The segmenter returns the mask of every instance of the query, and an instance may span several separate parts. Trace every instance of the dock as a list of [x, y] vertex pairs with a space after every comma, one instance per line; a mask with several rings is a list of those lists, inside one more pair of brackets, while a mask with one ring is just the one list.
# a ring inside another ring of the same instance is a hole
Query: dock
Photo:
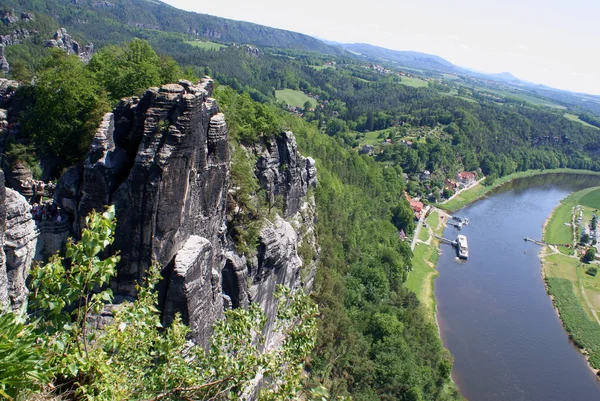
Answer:
[[457, 241], [453, 241], [449, 239], [436, 235], [433, 236], [436, 238], [442, 243], [448, 244], [456, 247], [457, 245]]
[[534, 243], [538, 245], [545, 246], [546, 244], [547, 243], [530, 238], [526, 236], [525, 238], [524, 236], [524, 241], [529, 242], [530, 242]]

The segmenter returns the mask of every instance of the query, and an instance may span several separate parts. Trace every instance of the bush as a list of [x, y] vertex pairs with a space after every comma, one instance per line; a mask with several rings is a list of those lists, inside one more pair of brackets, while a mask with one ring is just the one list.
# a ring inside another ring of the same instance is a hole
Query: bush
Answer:
[[586, 274], [590, 275], [595, 277], [597, 275], [598, 269], [595, 267], [590, 267], [590, 268], [586, 270]]
[[582, 259], [583, 259], [583, 261], [588, 263], [594, 260], [596, 255], [596, 251], [595, 248], [588, 248], [585, 253]]

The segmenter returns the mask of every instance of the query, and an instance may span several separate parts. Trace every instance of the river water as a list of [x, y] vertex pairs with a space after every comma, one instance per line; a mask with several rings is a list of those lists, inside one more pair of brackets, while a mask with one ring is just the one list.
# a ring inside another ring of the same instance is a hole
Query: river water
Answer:
[[[464, 397], [472, 401], [600, 401], [600, 382], [589, 368], [583, 356], [570, 342], [545, 291], [538, 254], [541, 246], [522, 240], [525, 236], [541, 239], [543, 224], [555, 206], [571, 192], [600, 184], [600, 177], [556, 174], [519, 180], [503, 186], [487, 197], [455, 213], [468, 218], [471, 224], [461, 231], [468, 237], [469, 259], [465, 262], [458, 262], [453, 248], [442, 244], [442, 254], [437, 266], [440, 275], [435, 282], [435, 292], [441, 336], [444, 344], [451, 352], [455, 359], [452, 376]], [[459, 231], [448, 226], [443, 236], [454, 239]]]

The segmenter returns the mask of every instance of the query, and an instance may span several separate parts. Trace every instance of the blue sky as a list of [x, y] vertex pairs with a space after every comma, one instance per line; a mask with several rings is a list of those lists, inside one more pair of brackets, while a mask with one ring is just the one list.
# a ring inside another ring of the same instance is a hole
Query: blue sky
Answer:
[[299, 32], [339, 42], [362, 42], [398, 50], [412, 50], [438, 55], [457, 65], [491, 73], [508, 71], [522, 79], [536, 83], [541, 83], [557, 88], [600, 95], [600, 0], [452, 0], [375, 0], [356, 2], [337, 0], [323, 0], [318, 2], [270, 0], [220, 0], [212, 2], [201, 2], [193, 0], [162, 0], [167, 3], [182, 9], [256, 23]]

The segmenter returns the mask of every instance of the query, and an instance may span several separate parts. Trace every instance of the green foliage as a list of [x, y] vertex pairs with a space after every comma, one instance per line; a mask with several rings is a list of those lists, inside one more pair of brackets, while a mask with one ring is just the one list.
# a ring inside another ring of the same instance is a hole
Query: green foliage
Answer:
[[231, 88], [219, 87], [215, 95], [224, 110], [228, 124], [229, 133], [242, 144], [251, 145], [257, 143], [259, 140], [268, 139], [281, 132], [282, 128], [281, 120], [277, 112], [267, 105], [261, 104], [252, 100], [248, 94], [237, 95]]
[[402, 198], [397, 206], [392, 209], [392, 222], [398, 230], [404, 230], [407, 235], [413, 234], [415, 227], [415, 220], [414, 213], [408, 202], [405, 198]]
[[235, 209], [231, 212], [228, 220], [228, 224], [233, 241], [238, 251], [250, 256], [255, 254], [260, 230], [266, 216], [262, 199], [258, 192], [259, 186], [255, 173], [255, 158], [249, 155], [244, 148], [238, 145], [232, 145], [231, 181], [232, 195], [235, 204], [231, 207]]
[[591, 267], [586, 270], [586, 274], [590, 275], [590, 276], [594, 277], [596, 276], [598, 271], [597, 267]]
[[77, 243], [69, 241], [66, 247], [66, 259], [54, 255], [48, 263], [42, 266], [36, 266], [31, 272], [31, 294], [29, 308], [41, 320], [37, 328], [47, 352], [47, 356], [51, 374], [64, 384], [78, 391], [98, 373], [98, 366], [95, 360], [98, 348], [92, 345], [96, 339], [96, 333], [88, 327], [88, 319], [91, 314], [99, 314], [105, 303], [112, 301], [112, 290], [104, 288], [116, 273], [116, 265], [119, 260], [118, 256], [102, 257], [101, 252], [112, 243], [115, 227], [114, 206], [102, 214], [93, 212], [86, 218], [86, 226], [81, 234], [81, 240]]
[[43, 64], [43, 70], [39, 73], [34, 86], [23, 91], [29, 90], [33, 97], [33, 103], [23, 111], [20, 117], [23, 133], [35, 144], [36, 151], [56, 156], [60, 163], [59, 167], [64, 167], [80, 160], [87, 153], [92, 137], [103, 114], [108, 108], [101, 88], [93, 77], [76, 56], [70, 56], [59, 50], [54, 50]]
[[40, 347], [37, 343], [37, 337], [31, 326], [24, 323], [22, 317], [12, 312], [0, 313], [0, 399], [14, 399], [25, 390], [39, 390], [48, 379], [47, 373], [44, 369], [44, 356]]
[[167, 83], [173, 83], [180, 79], [183, 74], [177, 63], [171, 57], [165, 56], [159, 57], [147, 41], [135, 39], [128, 43], [120, 46], [108, 46], [96, 53], [90, 62], [89, 67], [98, 81], [109, 93], [110, 98], [114, 101], [126, 96], [141, 95], [147, 88]]
[[583, 261], [588, 263], [594, 260], [596, 255], [596, 251], [595, 248], [588, 248], [585, 253], [582, 259]]
[[103, 329], [91, 327], [91, 314], [98, 315], [112, 299], [112, 292], [105, 287], [114, 275], [119, 256], [101, 256], [112, 242], [115, 228], [114, 206], [103, 213], [91, 212], [79, 242], [69, 241], [65, 259], [55, 256], [45, 265], [32, 270], [30, 310], [38, 320], [29, 326], [18, 322], [12, 314], [0, 315], [0, 367], [10, 366], [0, 372], [0, 396], [16, 394], [20, 388], [27, 387], [31, 390], [50, 379], [60, 395], [65, 398], [83, 400], [138, 400], [235, 399], [252, 394], [258, 377], [264, 379], [260, 392], [260, 400], [287, 400], [297, 398], [302, 389], [305, 360], [315, 345], [317, 307], [305, 293], [278, 286], [274, 296], [278, 300], [275, 321], [269, 322], [279, 346], [267, 345], [265, 335], [268, 318], [257, 303], [246, 309], [227, 310], [226, 317], [215, 324], [209, 350], [189, 341], [190, 330], [177, 315], [169, 328], [162, 328], [156, 286], [160, 278], [159, 267], [154, 265], [150, 268], [145, 284], [137, 287], [138, 299], [113, 309], [113, 322]]
[[589, 357], [590, 364], [596, 369], [600, 368], [600, 327], [596, 322], [589, 319], [574, 293], [573, 286], [570, 280], [559, 278], [546, 278], [549, 291], [553, 296], [553, 300], [555, 305], [559, 311], [561, 319], [566, 329], [574, 343], [579, 347], [585, 349]]
[[35, 151], [31, 145], [28, 146], [23, 144], [11, 142], [7, 145], [7, 150], [4, 155], [6, 158], [6, 163], [11, 166], [19, 162], [23, 163], [31, 170], [32, 174], [35, 179], [40, 179], [42, 173], [39, 161], [36, 159]]

